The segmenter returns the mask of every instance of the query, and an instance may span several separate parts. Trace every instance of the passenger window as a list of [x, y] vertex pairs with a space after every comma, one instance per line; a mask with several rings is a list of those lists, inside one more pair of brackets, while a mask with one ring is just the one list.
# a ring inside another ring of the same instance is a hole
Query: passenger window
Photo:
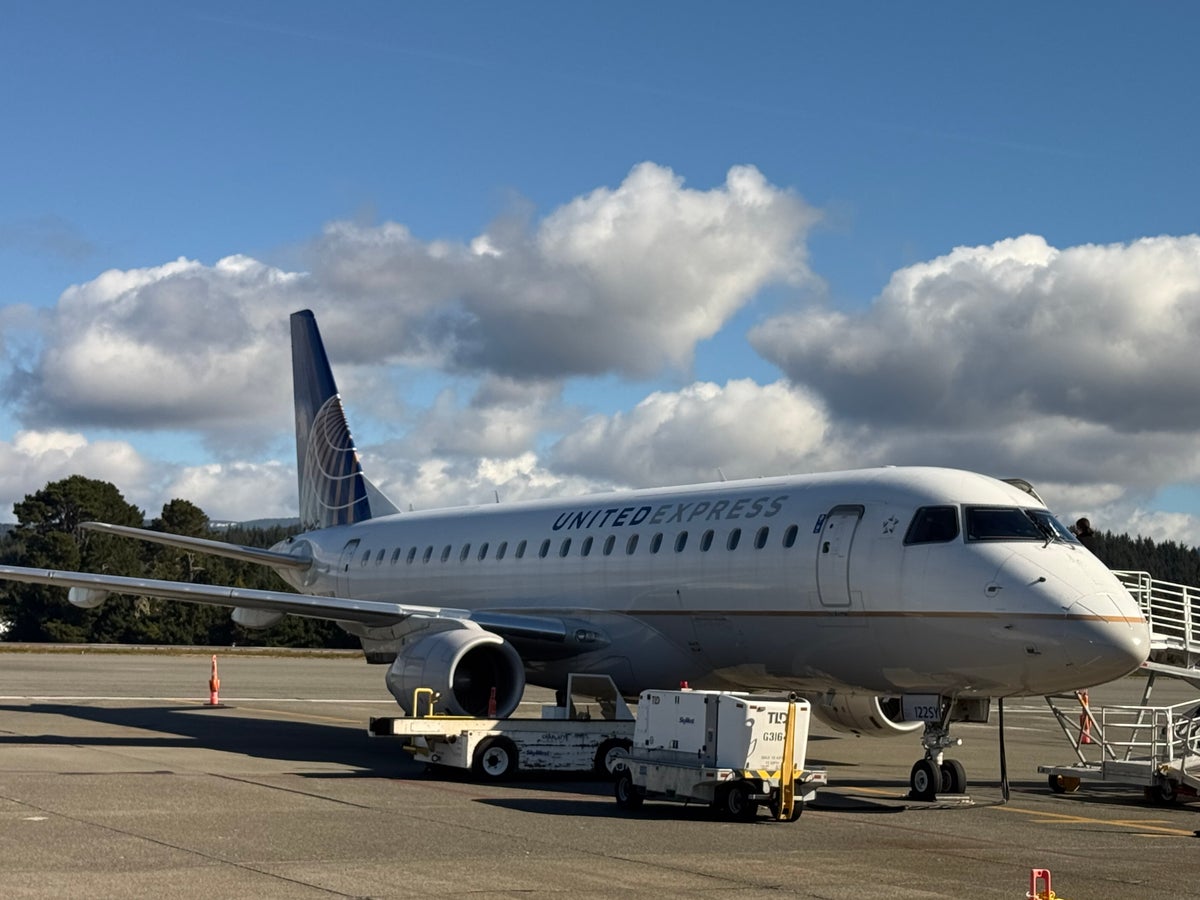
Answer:
[[429, 563], [432, 557], [434, 547], [431, 545], [426, 547], [423, 557], [423, 563]]
[[402, 551], [401, 548], [397, 548], [392, 554], [390, 562], [393, 566], [397, 564], [401, 556]]
[[478, 561], [482, 561], [486, 558], [489, 547], [488, 542], [483, 542], [480, 546], [477, 556]]
[[441, 562], [443, 563], [447, 562], [451, 554], [452, 550], [452, 546], [448, 544], [444, 546], [441, 556]]
[[769, 527], [763, 526], [757, 531], [755, 539], [755, 548], [760, 550], [764, 548], [767, 542], [769, 535]]
[[539, 558], [545, 558], [548, 554], [550, 548], [551, 542], [549, 539], [545, 539], [541, 545], [539, 552]]
[[383, 559], [385, 555], [386, 550], [381, 548], [377, 553], [375, 563], [377, 566], [382, 564]]
[[794, 545], [798, 535], [798, 526], [794, 524], [786, 529], [783, 540], [783, 546], [788, 549], [792, 548]]
[[560, 546], [559, 555], [560, 557], [564, 558], [568, 555], [572, 542], [570, 538], [565, 538]]
[[675, 544], [675, 552], [682, 552], [686, 546], [688, 538], [688, 531], [681, 531], [677, 537]]
[[710, 529], [705, 531], [702, 536], [701, 541], [700, 548], [702, 552], [707, 552], [711, 547], [714, 536], [714, 531]]
[[498, 545], [495, 560], [501, 560], [505, 557], [507, 549], [507, 542], [502, 542]]
[[468, 543], [463, 545], [462, 549], [460, 552], [460, 562], [465, 562], [469, 556], [470, 552], [471, 545]]
[[615, 535], [609, 535], [606, 539], [603, 548], [603, 553], [606, 557], [612, 554], [615, 544]]
[[653, 554], [657, 554], [661, 547], [663, 536], [661, 533], [656, 533], [651, 540], [650, 551]]
[[368, 550], [364, 551], [360, 560], [360, 565], [364, 567], [368, 565], [371, 554], [371, 552], [368, 548]]
[[957, 509], [953, 506], [933, 506], [918, 509], [906, 533], [904, 540], [905, 545], [948, 542], [958, 537], [959, 531]]
[[727, 540], [727, 549], [731, 551], [735, 550], [739, 544], [740, 540], [741, 528], [736, 528], [731, 531]]
[[410, 565], [414, 563], [416, 557], [417, 549], [414, 545], [414, 547], [410, 548], [406, 561], [406, 563]]
[[521, 540], [517, 546], [515, 553], [515, 557], [520, 559], [524, 557], [527, 545], [527, 540]]
[[593, 543], [593, 538], [589, 535], [583, 542], [581, 546], [581, 556], [585, 557], [589, 556]]
[[632, 555], [636, 550], [638, 543], [640, 537], [636, 534], [632, 534], [627, 541], [626, 550], [627, 555]]

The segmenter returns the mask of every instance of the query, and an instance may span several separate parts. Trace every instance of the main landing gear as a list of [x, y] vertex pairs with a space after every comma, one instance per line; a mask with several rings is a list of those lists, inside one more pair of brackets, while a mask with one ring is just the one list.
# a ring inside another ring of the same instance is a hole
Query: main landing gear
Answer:
[[913, 765], [910, 775], [910, 797], [916, 800], [933, 801], [937, 794], [965, 794], [967, 789], [967, 779], [964, 766], [959, 760], [945, 757], [943, 752], [950, 747], [961, 745], [961, 740], [950, 738], [951, 701], [942, 698], [940, 705], [940, 717], [936, 720], [926, 720], [922, 740], [925, 756]]

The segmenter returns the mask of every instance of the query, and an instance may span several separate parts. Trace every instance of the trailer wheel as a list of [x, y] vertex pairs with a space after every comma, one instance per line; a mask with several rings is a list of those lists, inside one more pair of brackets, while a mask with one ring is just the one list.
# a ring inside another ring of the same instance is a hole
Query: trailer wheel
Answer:
[[749, 798], [750, 790], [744, 782], [735, 782], [729, 786], [725, 792], [723, 800], [723, 811], [732, 818], [742, 820], [753, 820], [757, 814], [758, 803]]
[[492, 737], [482, 741], [475, 752], [472, 768], [473, 774], [495, 781], [504, 780], [515, 774], [518, 766], [518, 750], [511, 740], [504, 737]]
[[595, 756], [594, 767], [595, 774], [600, 777], [615, 777], [626, 768], [627, 762], [632, 744], [630, 740], [613, 738], [605, 741], [600, 745]]
[[1051, 790], [1055, 793], [1073, 793], [1079, 790], [1081, 782], [1080, 778], [1053, 774], [1048, 775], [1048, 783]]
[[1146, 799], [1158, 805], [1169, 806], [1174, 804], [1178, 798], [1177, 784], [1166, 778], [1160, 778], [1153, 786], [1149, 786], [1144, 789]]
[[617, 775], [614, 788], [614, 794], [618, 807], [623, 810], [634, 811], [641, 807], [644, 801], [644, 795], [639, 787], [634, 785], [631, 774], [628, 768], [624, 768]]

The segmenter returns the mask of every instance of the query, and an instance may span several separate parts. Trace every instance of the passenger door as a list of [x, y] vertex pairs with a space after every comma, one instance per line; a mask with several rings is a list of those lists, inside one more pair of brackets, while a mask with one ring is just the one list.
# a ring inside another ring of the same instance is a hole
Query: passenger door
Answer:
[[824, 521], [818, 545], [817, 570], [817, 585], [821, 606], [828, 608], [849, 608], [852, 603], [849, 579], [850, 575], [850, 557], [856, 532], [864, 511], [862, 506], [839, 506], [831, 510]]

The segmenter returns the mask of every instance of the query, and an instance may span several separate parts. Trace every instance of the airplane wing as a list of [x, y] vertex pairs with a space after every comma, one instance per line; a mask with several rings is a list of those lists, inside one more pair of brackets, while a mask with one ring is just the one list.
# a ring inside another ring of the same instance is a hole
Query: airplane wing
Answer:
[[306, 556], [293, 555], [271, 550], [234, 544], [228, 542], [181, 535], [128, 526], [122, 526], [99, 522], [84, 522], [79, 525], [81, 529], [123, 537], [133, 538], [186, 550], [192, 550], [222, 557], [279, 568], [304, 569], [311, 565], [311, 560]]
[[478, 611], [359, 599], [309, 595], [282, 591], [259, 590], [141, 578], [0, 565], [0, 580], [48, 585], [70, 589], [69, 601], [85, 608], [98, 605], [109, 592], [152, 597], [176, 601], [260, 611], [267, 614], [287, 614], [374, 626], [391, 626], [411, 616], [435, 618], [474, 624], [515, 641], [560, 645], [560, 654], [595, 649], [609, 642], [591, 626], [566, 618], [510, 612]]

